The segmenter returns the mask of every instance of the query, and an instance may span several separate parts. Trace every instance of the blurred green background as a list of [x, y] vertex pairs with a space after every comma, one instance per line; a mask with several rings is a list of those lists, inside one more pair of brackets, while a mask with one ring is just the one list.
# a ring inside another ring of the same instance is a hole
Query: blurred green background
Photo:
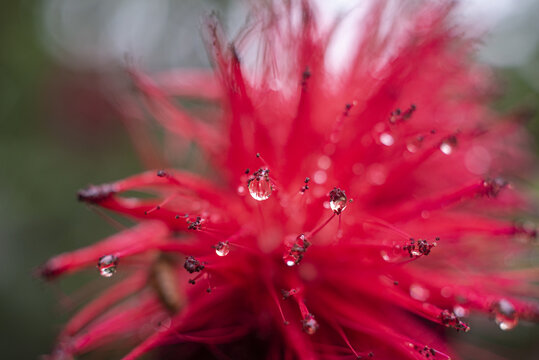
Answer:
[[[125, 51], [137, 54], [150, 69], [165, 69], [174, 66], [208, 66], [198, 31], [200, 16], [208, 9], [220, 9], [231, 24], [244, 17], [241, 7], [220, 1], [139, 1], [67, 0], [4, 2], [0, 16], [2, 52], [0, 56], [0, 263], [2, 267], [0, 274], [0, 347], [3, 359], [34, 359], [49, 352], [55, 336], [68, 314], [59, 302], [63, 290], [77, 287], [77, 280], [68, 280], [60, 286], [46, 284], [33, 276], [34, 268], [52, 255], [82, 246], [115, 232], [105, 221], [76, 200], [76, 191], [90, 183], [102, 183], [141, 171], [142, 166], [102, 87], [102, 77], [115, 77]], [[539, 134], [539, 32], [539, 1], [500, 1], [498, 12], [486, 13], [480, 5], [486, 1], [474, 1], [478, 6], [463, 13], [491, 16], [492, 35], [487, 40], [479, 58], [496, 66], [502, 91], [500, 99], [492, 105], [503, 113], [518, 113], [526, 123], [536, 141]], [[474, 342], [497, 350], [499, 354], [511, 359], [535, 359], [539, 357], [538, 329], [524, 324], [505, 334], [487, 320], [472, 319], [471, 325], [484, 325], [484, 331], [470, 333], [461, 349], [472, 360], [474, 355], [468, 344]]]

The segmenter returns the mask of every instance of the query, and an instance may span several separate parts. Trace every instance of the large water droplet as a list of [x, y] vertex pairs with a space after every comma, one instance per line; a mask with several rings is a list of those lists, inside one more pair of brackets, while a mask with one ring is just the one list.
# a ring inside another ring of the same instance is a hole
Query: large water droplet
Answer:
[[258, 201], [262, 201], [267, 200], [270, 196], [273, 190], [273, 186], [269, 177], [269, 170], [265, 169], [259, 169], [249, 178], [248, 183], [248, 189], [250, 194], [254, 199]]
[[114, 255], [105, 255], [99, 259], [97, 266], [101, 276], [106, 277], [111, 277], [116, 271], [118, 263], [118, 258]]
[[303, 330], [308, 334], [311, 335], [315, 334], [319, 327], [319, 325], [312, 314], [308, 314], [302, 321], [303, 326]]
[[339, 215], [346, 207], [347, 205], [347, 199], [346, 195], [344, 191], [338, 188], [334, 188], [334, 189], [330, 191], [329, 195], [330, 199], [330, 206], [331, 210], [333, 210], [335, 214]]
[[501, 330], [505, 330], [504, 331], [513, 329], [518, 323], [518, 318], [517, 313], [513, 305], [509, 301], [505, 299], [501, 299], [494, 305], [495, 321], [499, 326]]
[[219, 256], [227, 256], [230, 251], [230, 246], [227, 240], [226, 242], [219, 242], [215, 247], [216, 254]]

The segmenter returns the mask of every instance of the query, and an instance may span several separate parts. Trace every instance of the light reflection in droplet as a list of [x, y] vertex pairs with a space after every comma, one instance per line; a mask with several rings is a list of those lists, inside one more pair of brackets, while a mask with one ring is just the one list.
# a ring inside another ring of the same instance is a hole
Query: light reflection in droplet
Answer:
[[394, 143], [394, 139], [392, 135], [388, 133], [382, 133], [379, 137], [380, 142], [384, 145], [390, 147], [388, 146], [392, 146]]
[[445, 154], [445, 155], [449, 155], [452, 153], [453, 149], [452, 145], [445, 141], [440, 144], [440, 148], [441, 152]]

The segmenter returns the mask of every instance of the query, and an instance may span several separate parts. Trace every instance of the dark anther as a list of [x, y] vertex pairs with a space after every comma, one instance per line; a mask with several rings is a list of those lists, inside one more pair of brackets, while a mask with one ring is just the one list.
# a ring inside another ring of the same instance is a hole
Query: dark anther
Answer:
[[146, 211], [144, 211], [144, 215], [148, 215], [148, 212]]
[[194, 285], [195, 284], [195, 280], [191, 279], [190, 280], [189, 278], [188, 283]]
[[289, 297], [298, 293], [298, 289], [294, 288], [290, 290], [287, 290], [281, 289], [281, 293], [283, 297], [283, 300], [285, 300], [289, 298]]
[[484, 194], [489, 197], [493, 198], [497, 196], [501, 190], [507, 186], [508, 182], [502, 178], [500, 177], [496, 177], [498, 178], [491, 179], [487, 179], [483, 181], [484, 190]]
[[166, 177], [167, 175], [167, 174], [164, 170], [161, 170], [157, 171], [157, 176], [160, 177]]
[[106, 199], [116, 192], [114, 185], [110, 184], [103, 184], [101, 185], [91, 185], [84, 189], [79, 190], [77, 196], [78, 194], [78, 200], [92, 203], [96, 203]]
[[398, 108], [392, 112], [391, 112], [390, 116], [389, 121], [392, 124], [403, 122], [410, 118], [415, 111], [416, 107], [413, 103], [408, 109], [403, 112]]
[[311, 77], [311, 73], [308, 67], [306, 67], [306, 68], [302, 74], [302, 78], [304, 82], [305, 81]]
[[245, 171], [245, 174], [249, 174], [250, 170], [248, 167]]
[[394, 281], [393, 284], [395, 285], [399, 285], [399, 282], [398, 281]]
[[188, 216], [186, 216], [186, 221], [188, 225], [188, 230], [200, 230], [202, 224], [202, 220], [200, 216], [197, 216], [195, 221], [192, 221], [188, 219]]
[[261, 168], [256, 171], [249, 177], [247, 181], [247, 185], [249, 185], [252, 181], [256, 180], [259, 181], [263, 179], [266, 181], [269, 181], [269, 169], [268, 169]]
[[201, 264], [200, 261], [196, 260], [193, 256], [187, 256], [183, 267], [190, 273], [198, 272], [204, 269], [204, 265]]
[[308, 178], [307, 176], [304, 181], [306, 183], [308, 183], [310, 180], [309, 176]]
[[212, 290], [209, 286], [206, 290], [207, 293], [211, 293]]
[[258, 158], [260, 158], [260, 153], [257, 153], [256, 156]]
[[180, 215], [176, 215], [175, 218], [175, 219], [179, 219], [180, 217]]
[[469, 331], [469, 327], [458, 318], [454, 313], [449, 311], [450, 310], [443, 310], [438, 317], [440, 318], [441, 323], [447, 327], [452, 327], [456, 329], [457, 331], [461, 331], [461, 330], [466, 332]]

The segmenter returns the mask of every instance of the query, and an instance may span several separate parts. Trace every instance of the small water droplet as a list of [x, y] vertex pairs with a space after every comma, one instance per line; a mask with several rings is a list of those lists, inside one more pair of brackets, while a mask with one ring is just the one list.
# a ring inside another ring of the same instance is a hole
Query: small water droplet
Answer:
[[290, 267], [300, 263], [304, 256], [307, 249], [311, 244], [307, 239], [304, 234], [301, 234], [294, 239], [290, 237], [285, 241], [286, 245], [286, 250], [283, 256], [283, 260], [286, 265]]
[[292, 255], [287, 253], [283, 256], [283, 260], [287, 266], [291, 267], [295, 265], [296, 263], [296, 258]]
[[383, 260], [387, 262], [391, 261], [390, 260], [390, 257], [387, 252], [388, 251], [382, 250], [380, 253], [382, 257]]
[[388, 133], [382, 133], [379, 137], [380, 142], [384, 145], [390, 147], [388, 146], [392, 146], [394, 143], [394, 139], [392, 135]]
[[105, 255], [99, 259], [98, 264], [97, 266], [101, 276], [105, 277], [109, 277], [113, 276], [116, 271], [118, 263], [118, 258], [114, 255]]
[[445, 141], [440, 144], [440, 148], [441, 152], [445, 154], [445, 155], [449, 155], [452, 153], [453, 149], [453, 147], [449, 142]]
[[219, 242], [215, 247], [216, 254], [219, 256], [225, 256], [229, 254], [230, 250], [230, 246], [227, 240], [224, 242]]
[[329, 195], [330, 199], [330, 207], [333, 212], [338, 215], [346, 208], [347, 204], [347, 199], [346, 195], [344, 191], [338, 188], [334, 188], [334, 189], [330, 191]]
[[317, 163], [319, 168], [325, 170], [329, 169], [331, 165], [331, 160], [328, 156], [324, 155], [319, 157]]
[[425, 288], [418, 284], [412, 284], [409, 289], [410, 295], [413, 299], [420, 301], [425, 301], [429, 298], [430, 292]]
[[414, 153], [417, 152], [418, 148], [415, 144], [411, 143], [408, 143], [406, 147], [407, 149], [410, 153]]
[[237, 190], [238, 194], [243, 196], [244, 195], [245, 195], [246, 190], [244, 186], [243, 185], [239, 185], [241, 186], [238, 186]]
[[319, 170], [314, 173], [313, 179], [315, 183], [320, 185], [325, 183], [327, 179], [327, 174], [326, 172], [322, 170]]
[[258, 201], [262, 201], [267, 200], [270, 196], [273, 190], [273, 186], [269, 177], [269, 170], [265, 169], [259, 169], [249, 178], [248, 183], [248, 189], [250, 194], [254, 199]]
[[467, 317], [469, 314], [469, 310], [465, 308], [460, 305], [455, 305], [453, 309], [453, 311], [457, 317]]
[[509, 301], [505, 299], [501, 299], [494, 305], [495, 321], [497, 323], [501, 330], [505, 330], [504, 331], [513, 329], [518, 323], [518, 317], [515, 309], [513, 305]]
[[303, 326], [303, 330], [308, 334], [311, 335], [315, 334], [319, 327], [319, 325], [312, 314], [308, 314], [302, 321]]

